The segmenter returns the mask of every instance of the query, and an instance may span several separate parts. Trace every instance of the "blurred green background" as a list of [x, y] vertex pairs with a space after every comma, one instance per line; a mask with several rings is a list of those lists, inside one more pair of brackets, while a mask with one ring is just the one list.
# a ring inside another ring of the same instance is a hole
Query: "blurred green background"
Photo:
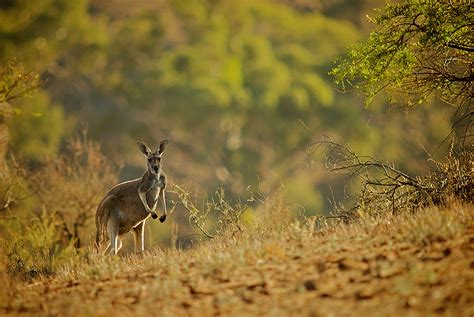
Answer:
[[[434, 103], [415, 109], [409, 114], [388, 105], [382, 98], [375, 100], [370, 109], [365, 108], [363, 99], [354, 92], [340, 93], [328, 73], [334, 66], [334, 60], [371, 31], [365, 16], [386, 3], [382, 0], [283, 0], [279, 1], [213, 0], [154, 1], [150, 0], [50, 0], [20, 1], [3, 0], [0, 5], [0, 63], [4, 64], [16, 57], [26, 68], [39, 73], [44, 84], [29, 97], [11, 101], [26, 113], [8, 120], [11, 151], [36, 166], [65, 150], [65, 142], [86, 126], [91, 139], [99, 141], [106, 158], [124, 163], [120, 173], [121, 180], [139, 177], [145, 169], [144, 160], [134, 143], [141, 139], [153, 147], [164, 138], [171, 140], [164, 161], [164, 170], [174, 183], [186, 185], [205, 195], [223, 186], [230, 198], [246, 200], [254, 190], [269, 194], [283, 187], [288, 199], [307, 215], [326, 214], [331, 210], [331, 201], [343, 200], [346, 193], [345, 178], [325, 171], [324, 162], [314, 161], [311, 165], [304, 147], [326, 136], [350, 145], [357, 153], [395, 162], [402, 170], [417, 174], [426, 172], [428, 153], [438, 145], [449, 132], [449, 118], [441, 107]], [[178, 218], [186, 219], [184, 213], [177, 211]]]

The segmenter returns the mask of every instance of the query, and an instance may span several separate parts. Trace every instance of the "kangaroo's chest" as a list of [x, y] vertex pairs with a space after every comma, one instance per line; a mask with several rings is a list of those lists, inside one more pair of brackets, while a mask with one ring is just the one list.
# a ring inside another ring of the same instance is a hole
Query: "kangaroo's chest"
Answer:
[[163, 180], [160, 178], [156, 178], [158, 179], [153, 179], [151, 180], [150, 189], [147, 193], [146, 196], [148, 203], [153, 202], [157, 200], [161, 189], [162, 188], [164, 187]]
[[155, 188], [151, 188], [149, 192], [147, 192], [146, 197], [146, 199], [149, 205], [150, 205], [155, 202], [158, 198], [159, 194], [159, 188], [157, 187]]
[[150, 190], [147, 192], [146, 197], [148, 202], [151, 203], [157, 200], [158, 198], [161, 186], [161, 184], [160, 180], [152, 180], [151, 183]]

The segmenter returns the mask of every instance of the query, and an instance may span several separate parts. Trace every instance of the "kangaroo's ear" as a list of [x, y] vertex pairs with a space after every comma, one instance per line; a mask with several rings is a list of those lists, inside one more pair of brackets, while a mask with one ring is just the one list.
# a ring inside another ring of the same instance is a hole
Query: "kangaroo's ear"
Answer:
[[149, 147], [143, 142], [142, 141], [138, 141], [137, 144], [141, 152], [146, 156], [148, 156], [149, 153], [151, 153], [151, 151]]
[[168, 140], [164, 140], [162, 141], [161, 141], [158, 147], [158, 149], [157, 149], [159, 154], [162, 154], [166, 149], [168, 145], [169, 141]]

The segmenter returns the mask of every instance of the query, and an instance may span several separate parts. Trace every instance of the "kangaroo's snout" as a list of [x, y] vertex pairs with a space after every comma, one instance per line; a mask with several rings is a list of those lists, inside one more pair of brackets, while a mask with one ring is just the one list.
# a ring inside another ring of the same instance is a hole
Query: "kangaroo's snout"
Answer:
[[154, 219], [157, 219], [158, 217], [159, 216], [155, 213], [152, 213], [151, 217]]
[[157, 167], [159, 166], [154, 166], [153, 168], [156, 174], [157, 173], [158, 173], [159, 168]]

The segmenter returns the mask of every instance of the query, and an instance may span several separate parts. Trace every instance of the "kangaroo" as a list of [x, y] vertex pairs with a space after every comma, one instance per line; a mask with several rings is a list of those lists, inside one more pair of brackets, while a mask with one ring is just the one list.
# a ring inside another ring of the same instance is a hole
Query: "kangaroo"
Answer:
[[122, 246], [122, 236], [131, 231], [134, 237], [135, 247], [135, 252], [138, 253], [144, 251], [144, 228], [146, 219], [151, 215], [152, 219], [157, 219], [156, 209], [159, 198], [161, 197], [163, 205], [163, 213], [159, 219], [161, 223], [166, 220], [167, 214], [165, 197], [166, 181], [166, 177], [161, 170], [161, 162], [162, 156], [169, 142], [168, 140], [162, 140], [154, 152], [144, 143], [138, 140], [137, 144], [140, 150], [147, 158], [147, 169], [141, 178], [123, 182], [110, 189], [100, 203], [96, 213], [96, 248], [98, 249], [103, 241], [108, 237], [109, 242], [104, 253], [111, 247], [110, 252], [115, 256]]

